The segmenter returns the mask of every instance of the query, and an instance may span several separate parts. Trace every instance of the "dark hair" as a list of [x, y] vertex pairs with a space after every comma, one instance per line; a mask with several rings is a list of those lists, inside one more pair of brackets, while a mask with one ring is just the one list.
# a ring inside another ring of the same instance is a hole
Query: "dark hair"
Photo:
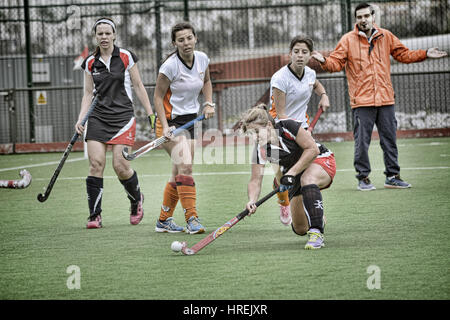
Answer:
[[373, 8], [370, 4], [366, 3], [361, 3], [357, 5], [354, 12], [354, 16], [356, 17], [356, 13], [357, 11], [362, 9], [369, 8], [370, 10], [371, 15], [373, 15], [375, 12]]
[[176, 38], [176, 33], [183, 30], [188, 29], [190, 29], [195, 37], [195, 35], [196, 35], [194, 27], [188, 22], [180, 22], [182, 23], [178, 23], [172, 27], [171, 32], [171, 36], [172, 42], [175, 42]]
[[[195, 37], [195, 34], [196, 36], [194, 27], [188, 22], [180, 22], [173, 26], [171, 30], [171, 38], [172, 42], [175, 42], [176, 38], [176, 33], [183, 30], [190, 29]], [[175, 50], [168, 54], [166, 58], [163, 61], [163, 63], [171, 56], [176, 53], [177, 53], [177, 49], [175, 49]]]
[[305, 36], [297, 35], [299, 36], [295, 36], [291, 41], [290, 46], [290, 51], [292, 51], [293, 47], [298, 43], [305, 43], [309, 50], [312, 52], [314, 47], [313, 40]]

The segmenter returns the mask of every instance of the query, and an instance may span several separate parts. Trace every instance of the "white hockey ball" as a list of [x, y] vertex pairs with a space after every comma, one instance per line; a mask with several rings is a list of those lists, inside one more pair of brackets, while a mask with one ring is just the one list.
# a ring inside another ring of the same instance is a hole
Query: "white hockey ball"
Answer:
[[171, 249], [175, 252], [180, 252], [182, 249], [183, 245], [182, 243], [178, 241], [173, 241], [171, 245]]

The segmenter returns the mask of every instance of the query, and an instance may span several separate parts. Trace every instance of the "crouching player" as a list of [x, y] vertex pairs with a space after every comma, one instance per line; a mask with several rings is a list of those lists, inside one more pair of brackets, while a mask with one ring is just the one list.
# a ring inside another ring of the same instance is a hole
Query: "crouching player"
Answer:
[[319, 249], [324, 246], [324, 211], [321, 190], [330, 187], [336, 171], [335, 159], [333, 153], [320, 143], [316, 143], [309, 133], [304, 130], [301, 122], [289, 119], [285, 119], [275, 122], [268, 112], [266, 105], [262, 104], [252, 108], [244, 114], [241, 120], [241, 130], [245, 132], [256, 133], [257, 143], [254, 150], [251, 177], [248, 186], [248, 195], [249, 201], [246, 206], [252, 215], [256, 210], [255, 203], [259, 196], [263, 177], [265, 161], [278, 164], [283, 175], [280, 180], [280, 191], [288, 190], [291, 207], [293, 231], [299, 235], [308, 234], [309, 238], [304, 249]]

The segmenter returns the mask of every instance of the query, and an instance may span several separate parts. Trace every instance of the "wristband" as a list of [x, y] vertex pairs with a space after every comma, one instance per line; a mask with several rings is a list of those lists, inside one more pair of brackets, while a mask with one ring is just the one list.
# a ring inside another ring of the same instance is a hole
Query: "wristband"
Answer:
[[152, 129], [156, 128], [155, 127], [156, 118], [155, 114], [150, 114], [152, 115], [148, 115], [149, 122]]
[[215, 103], [209, 102], [204, 102], [202, 106], [205, 107], [207, 105], [211, 106], [211, 107], [215, 108], [216, 104], [215, 106]]
[[320, 95], [322, 98], [323, 95], [327, 95], [327, 93], [325, 92]]

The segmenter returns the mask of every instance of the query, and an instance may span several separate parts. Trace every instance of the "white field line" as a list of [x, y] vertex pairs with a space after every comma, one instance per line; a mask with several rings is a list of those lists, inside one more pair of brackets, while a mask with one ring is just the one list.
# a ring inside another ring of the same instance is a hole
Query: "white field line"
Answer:
[[[60, 161], [59, 159], [59, 161], [55, 161], [40, 163], [23, 166], [14, 167], [6, 168], [0, 168], [0, 172], [7, 171], [25, 169], [36, 167], [52, 165], [58, 165]], [[83, 157], [82, 158], [68, 159], [64, 162], [67, 163], [86, 160], [86, 161], [89, 160]], [[151, 155], [154, 156], [166, 156], [162, 154], [161, 155], [157, 154], [156, 154]], [[107, 159], [112, 158], [112, 155], [107, 155], [106, 157]], [[150, 157], [150, 155], [143, 155], [142, 158], [146, 157]]]
[[[40, 163], [23, 166], [13, 167], [8, 168], [4, 168], [0, 169], [0, 172], [7, 171], [15, 170], [26, 169], [34, 167], [38, 167], [50, 165], [55, 165], [59, 164], [60, 161], [52, 161], [50, 162]], [[85, 157], [81, 158], [69, 159], [65, 161], [66, 163], [79, 161], [86, 160], [88, 160], [84, 158]]]
[[[208, 176], [231, 175], [250, 175], [250, 170], [248, 171], [238, 171], [232, 172], [234, 171], [226, 172], [222, 171], [212, 172], [203, 172], [193, 173], [193, 176]], [[449, 170], [450, 167], [443, 166], [441, 167], [427, 167], [405, 168], [400, 169], [402, 170]], [[170, 177], [169, 173], [165, 174], [139, 174], [139, 178], [154, 177]], [[86, 179], [85, 175], [84, 177], [69, 177], [59, 178], [59, 180], [82, 180]], [[275, 172], [270, 168], [266, 168], [264, 175], [273, 176]], [[337, 172], [354, 172], [354, 169], [338, 169]], [[117, 176], [104, 176], [103, 179], [117, 179]], [[33, 181], [47, 181], [49, 178], [37, 178]], [[384, 171], [384, 169], [375, 169], [371, 171]]]

